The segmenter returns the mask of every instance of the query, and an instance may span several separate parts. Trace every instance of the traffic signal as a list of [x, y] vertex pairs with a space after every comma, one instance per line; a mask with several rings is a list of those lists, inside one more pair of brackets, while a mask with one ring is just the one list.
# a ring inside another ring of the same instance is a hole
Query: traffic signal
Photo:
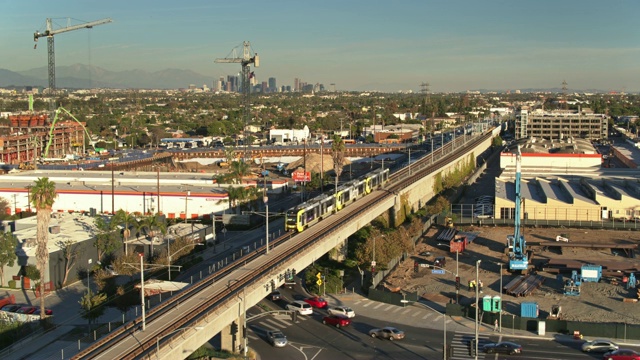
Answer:
[[419, 265], [417, 261], [415, 261], [414, 264], [414, 272], [418, 273], [417, 272], [419, 271]]
[[457, 275], [455, 279], [456, 281], [456, 290], [460, 290], [460, 277], [458, 276]]
[[296, 271], [297, 270], [293, 269], [291, 271], [291, 278], [294, 278], [296, 275]]
[[238, 331], [238, 325], [234, 322], [231, 323], [230, 331], [231, 329], [231, 334], [236, 334]]
[[375, 273], [376, 269], [375, 271], [375, 266], [372, 266], [371, 268], [371, 272], [374, 273]]
[[275, 291], [275, 281], [273, 280], [271, 280], [271, 287], [272, 291]]

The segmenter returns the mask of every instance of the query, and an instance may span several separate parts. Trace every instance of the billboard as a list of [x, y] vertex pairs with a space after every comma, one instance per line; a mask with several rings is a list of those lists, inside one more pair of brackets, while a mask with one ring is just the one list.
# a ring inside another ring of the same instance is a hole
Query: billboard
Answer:
[[311, 180], [311, 174], [310, 172], [298, 171], [294, 171], [296, 172], [292, 172], [292, 179], [296, 182], [310, 182]]

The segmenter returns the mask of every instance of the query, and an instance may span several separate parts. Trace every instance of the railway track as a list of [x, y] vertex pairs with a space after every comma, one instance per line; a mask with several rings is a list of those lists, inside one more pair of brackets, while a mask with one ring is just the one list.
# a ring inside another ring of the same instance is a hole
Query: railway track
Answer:
[[[352, 204], [333, 216], [321, 221], [322, 226], [316, 225], [299, 234], [288, 233], [269, 242], [271, 246], [279, 251], [270, 251], [270, 257], [261, 256], [266, 250], [264, 245], [255, 252], [250, 253], [170, 298], [147, 312], [145, 322], [147, 328], [144, 332], [140, 332], [141, 317], [121, 326], [77, 354], [71, 359], [95, 359], [100, 358], [137, 359], [146, 357], [155, 353], [156, 349], [180, 336], [178, 329], [195, 325], [203, 314], [209, 314], [217, 308], [236, 302], [235, 298], [243, 288], [258, 285], [257, 282], [296, 257], [327, 235], [339, 230], [341, 224], [348, 223], [359, 216], [361, 212], [388, 197], [397, 195], [400, 190], [434, 172], [451, 162], [451, 148], [455, 145], [451, 142], [442, 147], [442, 155], [431, 163], [429, 156], [423, 157], [416, 162], [393, 173], [386, 185]], [[487, 133], [458, 148], [462, 150], [474, 147], [491, 136]], [[226, 285], [210, 296], [214, 284], [218, 284], [233, 273], [233, 279], [229, 279]], [[135, 346], [120, 350], [118, 345], [130, 340], [135, 337]], [[183, 305], [193, 301], [197, 304], [186, 310]], [[181, 314], [176, 316], [171, 313], [179, 308]], [[246, 263], [251, 263], [255, 267], [245, 268]]]

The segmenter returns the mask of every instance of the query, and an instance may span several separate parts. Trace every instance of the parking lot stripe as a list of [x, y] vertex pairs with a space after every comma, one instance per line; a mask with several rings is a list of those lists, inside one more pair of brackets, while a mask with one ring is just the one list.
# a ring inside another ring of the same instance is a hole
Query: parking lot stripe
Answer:
[[422, 319], [426, 319], [432, 315], [432, 313], [427, 313], [426, 315], [422, 317]]
[[406, 310], [402, 312], [402, 316], [403, 315], [411, 311], [411, 309], [406, 309]]
[[367, 302], [367, 303], [363, 305], [363, 307], [367, 307], [371, 305], [372, 304], [374, 303], [370, 301], [371, 302]]
[[384, 303], [380, 302], [382, 303], [380, 303], [373, 308], [376, 309], [377, 309], [386, 304]]
[[388, 311], [395, 306], [393, 305], [389, 305], [388, 307], [384, 309], [384, 311]]
[[401, 309], [403, 308], [397, 307], [391, 312], [394, 313], [400, 310]]
[[411, 316], [414, 317], [415, 317], [422, 313], [422, 311], [417, 311]]

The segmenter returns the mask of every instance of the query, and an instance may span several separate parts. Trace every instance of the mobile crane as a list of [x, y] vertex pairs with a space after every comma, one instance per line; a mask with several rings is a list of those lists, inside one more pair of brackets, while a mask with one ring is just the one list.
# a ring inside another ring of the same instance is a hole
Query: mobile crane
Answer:
[[514, 235], [507, 235], [507, 243], [509, 258], [509, 270], [513, 271], [518, 270], [526, 272], [528, 268], [528, 257], [526, 251], [526, 242], [523, 235], [521, 233], [521, 216], [520, 212], [521, 202], [521, 156], [520, 147], [518, 146], [516, 157], [515, 191], [515, 201], [514, 224]]

